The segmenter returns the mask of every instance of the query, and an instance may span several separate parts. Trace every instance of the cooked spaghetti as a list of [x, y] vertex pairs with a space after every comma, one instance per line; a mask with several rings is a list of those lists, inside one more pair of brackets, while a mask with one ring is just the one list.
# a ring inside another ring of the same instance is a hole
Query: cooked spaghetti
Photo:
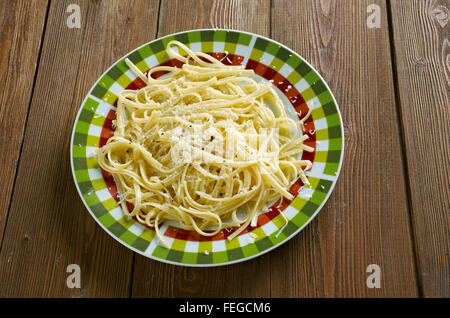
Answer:
[[[112, 174], [116, 183], [121, 206], [125, 214], [155, 229], [158, 237], [163, 244], [168, 245], [160, 230], [160, 225], [167, 221], [173, 221], [182, 229], [195, 231], [204, 236], [213, 236], [223, 229], [237, 229], [227, 238], [232, 239], [250, 225], [256, 226], [258, 214], [265, 211], [270, 204], [281, 198], [293, 199], [289, 189], [300, 177], [304, 184], [309, 184], [304, 170], [311, 165], [310, 161], [300, 159], [302, 151], [314, 151], [303, 142], [309, 137], [302, 132], [303, 125], [311, 111], [300, 121], [296, 121], [288, 116], [281, 100], [270, 83], [257, 81], [252, 78], [253, 70], [247, 70], [240, 66], [225, 65], [219, 60], [205, 53], [192, 51], [181, 43], [172, 40], [166, 49], [169, 56], [183, 63], [182, 67], [159, 66], [152, 69], [145, 75], [127, 59], [128, 66], [145, 82], [146, 86], [137, 90], [124, 90], [119, 94], [118, 99], [114, 134], [98, 152], [99, 166]], [[156, 79], [151, 75], [161, 71], [166, 74]]]

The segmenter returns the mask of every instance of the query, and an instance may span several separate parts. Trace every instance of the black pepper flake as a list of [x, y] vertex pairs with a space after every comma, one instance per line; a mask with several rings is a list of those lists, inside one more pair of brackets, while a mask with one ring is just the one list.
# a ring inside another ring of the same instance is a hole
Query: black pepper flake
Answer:
[[213, 141], [215, 137], [213, 136], [212, 135], [210, 141]]

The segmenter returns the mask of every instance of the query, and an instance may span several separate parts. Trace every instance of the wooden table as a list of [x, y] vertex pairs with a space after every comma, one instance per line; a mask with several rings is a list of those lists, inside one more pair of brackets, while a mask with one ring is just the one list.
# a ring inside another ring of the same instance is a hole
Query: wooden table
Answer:
[[[2, 0], [0, 4], [0, 185], [0, 297], [450, 297], [449, 130], [450, 45], [449, 0], [221, 0], [139, 0], [135, 1], [41, 0]], [[272, 38], [292, 48], [315, 66], [329, 84], [337, 99], [343, 117], [345, 130], [345, 153], [342, 171], [335, 190], [321, 212], [307, 228], [286, 244], [256, 259], [228, 266], [202, 269], [174, 266], [151, 260], [134, 253], [117, 242], [98, 226], [86, 210], [76, 191], [69, 164], [70, 135], [75, 117], [82, 100], [94, 82], [115, 60], [144, 43], [164, 35], [184, 30], [210, 27], [229, 28], [253, 32]], [[66, 287], [68, 264], [78, 264], [81, 269], [81, 289]], [[367, 281], [369, 264], [378, 264], [381, 272], [381, 288], [368, 288]], [[80, 28], [69, 28], [66, 22], [71, 12], [70, 3], [80, 6]], [[381, 22], [377, 28], [377, 13]]]

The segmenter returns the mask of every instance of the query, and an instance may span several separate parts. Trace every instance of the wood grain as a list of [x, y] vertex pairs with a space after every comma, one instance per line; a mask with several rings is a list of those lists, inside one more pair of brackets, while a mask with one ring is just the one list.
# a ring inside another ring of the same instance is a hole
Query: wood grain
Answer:
[[[315, 220], [294, 239], [271, 253], [272, 297], [417, 297], [412, 247], [409, 232], [409, 223], [398, 124], [396, 113], [386, 8], [384, 1], [352, 1], [350, 5], [343, 6], [341, 1], [325, 1], [313, 0], [297, 1], [275, 0], [272, 17], [272, 38], [287, 45], [304, 57], [323, 75], [336, 97], [343, 117], [345, 134], [345, 152], [342, 170], [334, 192]], [[381, 8], [382, 24], [380, 29], [369, 29], [366, 24], [368, 4], [377, 3]], [[378, 264], [381, 270], [381, 288], [369, 289], [365, 283], [369, 275], [366, 271], [369, 264]], [[285, 32], [292, 27], [295, 31]]]
[[[117, 59], [141, 44], [154, 38], [156, 34], [158, 1], [136, 1], [132, 3], [123, 1], [80, 1], [69, 0], [51, 2], [39, 69], [32, 101], [17, 178], [0, 258], [0, 297], [129, 297], [133, 253], [121, 245], [101, 229], [86, 210], [78, 196], [71, 173], [69, 161], [70, 137], [75, 116], [85, 95], [98, 77]], [[81, 29], [70, 29], [66, 26], [67, 6], [74, 3], [79, 4], [81, 9]], [[65, 281], [69, 275], [66, 271], [68, 264], [78, 264], [81, 269], [81, 289], [68, 289]]]
[[[190, 268], [164, 264], [136, 255], [133, 279], [133, 297], [270, 297], [270, 258], [266, 255], [253, 260], [228, 266], [212, 268]], [[259, 33], [266, 36], [270, 36], [270, 1], [229, 0], [225, 1], [170, 0], [162, 2], [158, 36], [164, 35], [184, 30], [203, 28], [230, 28]]]
[[1, 164], [0, 175], [0, 246], [1, 246], [5, 224], [16, 173], [16, 169], [18, 162], [33, 86], [48, 3], [47, 0], [31, 1], [25, 0], [21, 1], [0, 1], [0, 88], [0, 160]]
[[411, 208], [421, 288], [424, 297], [450, 297], [450, 181], [449, 146], [450, 126], [449, 108], [450, 76], [450, 5], [448, 1], [425, 1], [421, 0], [409, 1], [396, 1], [391, 1], [393, 36], [394, 41], [399, 98], [408, 171]]

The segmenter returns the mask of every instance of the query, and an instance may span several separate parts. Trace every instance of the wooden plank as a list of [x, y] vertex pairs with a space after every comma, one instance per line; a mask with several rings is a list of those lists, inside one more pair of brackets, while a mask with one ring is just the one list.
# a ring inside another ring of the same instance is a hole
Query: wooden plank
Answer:
[[[119, 0], [89, 1], [51, 1], [45, 38], [25, 136], [23, 148], [0, 260], [0, 297], [24, 296], [43, 297], [129, 297], [133, 253], [121, 245], [100, 228], [86, 210], [76, 191], [70, 169], [69, 156], [71, 130], [78, 109], [89, 88], [108, 66], [135, 47], [154, 38], [156, 34], [158, 1], [135, 1], [131, 3]], [[81, 29], [69, 29], [65, 23], [69, 15], [66, 11], [68, 4], [80, 4], [81, 20]], [[69, 264], [79, 264], [81, 271], [81, 289], [69, 289], [66, 285], [66, 280], [69, 275], [66, 271]]]
[[2, 165], [0, 171], [0, 247], [1, 244], [16, 173], [16, 167], [18, 162], [29, 105], [31, 98], [42, 35], [48, 3], [47, 0], [33, 1], [23, 0], [19, 1], [0, 1], [0, 62], [0, 87], [3, 87], [0, 91], [0, 161]]
[[[343, 167], [336, 188], [323, 209], [312, 223], [299, 235], [285, 245], [271, 253], [272, 297], [416, 297], [417, 293], [405, 187], [398, 124], [396, 113], [386, 7], [385, 1], [373, 0], [352, 1], [350, 5], [343, 6], [341, 1], [306, 0], [302, 1], [275, 0], [272, 15], [272, 37], [290, 47], [308, 60], [322, 74], [334, 93], [343, 116], [345, 135], [345, 151]], [[380, 6], [381, 12], [381, 28], [371, 29], [367, 27], [367, 6], [374, 3]], [[381, 270], [381, 288], [368, 289], [366, 282], [369, 275], [366, 271], [369, 264], [378, 264]]]
[[[265, 255], [254, 260], [244, 262], [229, 266], [210, 268], [189, 268], [169, 265], [147, 259], [136, 254], [132, 291], [132, 297], [270, 297], [270, 282], [268, 278], [270, 273], [270, 258]], [[184, 30], [213, 27], [238, 29], [258, 33], [266, 36], [270, 35], [270, 1], [252, 1], [244, 0], [240, 1], [178, 0], [162, 1], [158, 37]]]
[[449, 150], [450, 122], [449, 112], [450, 64], [450, 39], [449, 2], [445, 0], [433, 1], [400, 1], [396, 0], [391, 2], [393, 34], [399, 97], [408, 171], [411, 208], [415, 242], [417, 249], [417, 256], [421, 291], [425, 297], [450, 297], [450, 180]]

